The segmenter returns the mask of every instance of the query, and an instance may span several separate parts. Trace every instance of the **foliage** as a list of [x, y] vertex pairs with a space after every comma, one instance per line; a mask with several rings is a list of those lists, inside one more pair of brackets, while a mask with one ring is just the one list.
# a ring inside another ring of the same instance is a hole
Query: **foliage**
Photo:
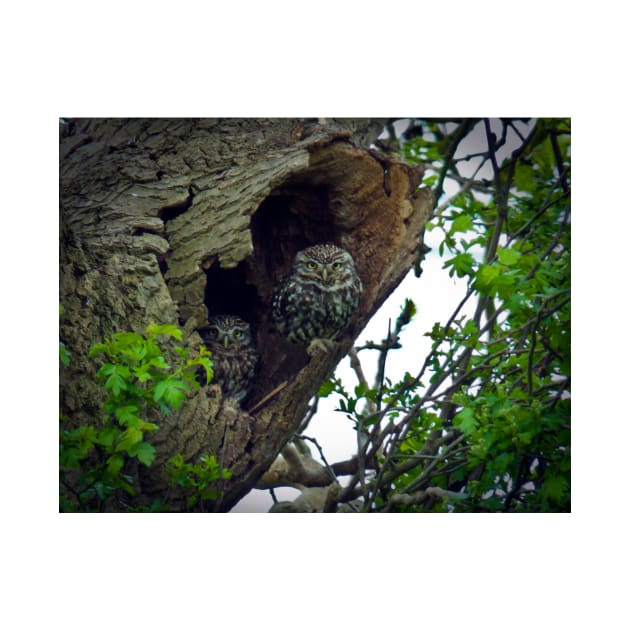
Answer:
[[[359, 374], [360, 383], [351, 394], [335, 378], [321, 386], [320, 397], [337, 393], [340, 411], [350, 417], [364, 438], [359, 441], [359, 469], [341, 495], [342, 502], [361, 497], [365, 511], [570, 511], [570, 120], [503, 120], [411, 121], [412, 137], [400, 147], [405, 160], [427, 165], [426, 183], [434, 186], [437, 210], [427, 229], [441, 234], [439, 252], [448, 275], [466, 279], [468, 291], [447, 322], [437, 322], [425, 335], [431, 339], [431, 350], [414, 375], [408, 373], [399, 383], [388, 380], [384, 358], [395, 349], [399, 334], [415, 312], [407, 302], [395, 327], [380, 344], [370, 343], [354, 352], [368, 351], [379, 352], [378, 373], [371, 387]], [[456, 194], [438, 206], [448, 182], [458, 185]]]
[[189, 509], [198, 504], [203, 510], [204, 500], [216, 500], [220, 495], [215, 482], [223, 479], [227, 480], [231, 478], [231, 473], [221, 467], [214, 456], [202, 455], [198, 464], [191, 464], [185, 463], [182, 455], [178, 454], [169, 460], [169, 472], [171, 484], [179, 486], [189, 491], [187, 501]]
[[[112, 495], [131, 497], [136, 495], [133, 462], [151, 467], [155, 457], [155, 447], [145, 438], [160, 427], [156, 424], [145, 420], [148, 409], [158, 407], [162, 413], [168, 414], [180, 407], [189, 392], [198, 387], [195, 371], [201, 368], [205, 370], [208, 382], [212, 377], [212, 367], [207, 349], [201, 347], [198, 355], [189, 359], [189, 349], [176, 344], [173, 351], [179, 363], [174, 367], [167, 361], [158, 340], [162, 336], [182, 342], [182, 332], [177, 326], [150, 324], [144, 334], [129, 332], [119, 332], [103, 342], [94, 344], [89, 351], [89, 358], [100, 357], [106, 359], [95, 375], [107, 394], [100, 421], [85, 422], [71, 429], [65, 419], [61, 417], [60, 436], [60, 510], [67, 511], [100, 510]], [[70, 356], [64, 344], [60, 343], [60, 359], [63, 365], [69, 365]], [[207, 475], [196, 480], [195, 492], [203, 497], [203, 482]], [[165, 509], [163, 504], [154, 504], [151, 509]], [[193, 466], [191, 473], [197, 473]]]

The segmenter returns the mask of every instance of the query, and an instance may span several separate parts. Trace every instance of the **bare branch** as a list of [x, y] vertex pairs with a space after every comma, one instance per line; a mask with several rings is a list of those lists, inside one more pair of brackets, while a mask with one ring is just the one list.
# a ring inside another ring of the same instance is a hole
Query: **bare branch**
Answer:
[[328, 486], [331, 482], [330, 472], [310, 457], [301, 455], [295, 445], [287, 444], [282, 451], [282, 456], [277, 458], [269, 469], [258, 481], [254, 487], [261, 489], [282, 486], [290, 486], [300, 488], [307, 486]]
[[382, 511], [389, 511], [393, 506], [400, 505], [408, 506], [421, 504], [430, 498], [447, 499], [455, 501], [461, 501], [467, 499], [468, 495], [461, 493], [449, 491], [438, 487], [429, 487], [425, 490], [419, 491], [413, 494], [393, 494], [387, 502], [379, 509]]

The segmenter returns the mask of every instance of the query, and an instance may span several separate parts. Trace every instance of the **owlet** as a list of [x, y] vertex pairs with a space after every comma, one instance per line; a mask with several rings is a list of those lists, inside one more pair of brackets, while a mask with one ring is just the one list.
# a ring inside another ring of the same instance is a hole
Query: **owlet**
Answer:
[[231, 315], [219, 315], [209, 318], [209, 326], [202, 336], [205, 344], [212, 354], [211, 359], [213, 363], [214, 381], [219, 384], [225, 397], [234, 397], [240, 401], [244, 398], [253, 382], [258, 356], [252, 337], [249, 324], [237, 316]]

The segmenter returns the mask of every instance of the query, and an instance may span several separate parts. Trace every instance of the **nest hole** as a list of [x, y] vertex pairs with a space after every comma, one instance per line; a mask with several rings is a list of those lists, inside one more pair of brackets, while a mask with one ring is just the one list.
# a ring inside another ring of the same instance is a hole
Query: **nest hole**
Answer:
[[330, 197], [327, 188], [320, 186], [311, 186], [295, 181], [275, 189], [260, 205], [252, 218], [251, 225], [255, 259], [270, 281], [274, 284], [288, 272], [296, 252], [313, 244], [337, 240], [337, 231], [331, 209]]
[[271, 303], [276, 288], [289, 272], [296, 253], [308, 246], [325, 242], [339, 242], [341, 234], [332, 214], [329, 191], [326, 187], [314, 185], [305, 180], [294, 179], [284, 185], [273, 190], [257, 209], [251, 220], [251, 227], [254, 252], [246, 264], [247, 281], [257, 288], [258, 300], [252, 314], [257, 332], [257, 345], [261, 354], [261, 367], [252, 400], [263, 396], [284, 381], [289, 381], [305, 366], [309, 359], [306, 349], [300, 345], [291, 344], [275, 331], [271, 319]]
[[230, 269], [222, 269], [216, 261], [206, 271], [207, 280], [204, 297], [204, 301], [209, 317], [221, 314], [230, 314], [238, 316], [252, 324], [254, 323], [257, 300], [257, 292], [255, 287], [248, 282], [248, 277], [246, 261], [242, 261], [237, 267]]

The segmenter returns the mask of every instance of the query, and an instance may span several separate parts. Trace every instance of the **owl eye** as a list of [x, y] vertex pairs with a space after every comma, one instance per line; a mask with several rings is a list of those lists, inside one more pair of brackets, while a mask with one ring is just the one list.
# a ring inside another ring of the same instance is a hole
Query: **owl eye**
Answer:
[[238, 339], [239, 338], [243, 335], [243, 332], [240, 330], [235, 330], [233, 334], [234, 338]]
[[308, 261], [307, 264], [307, 268], [310, 269], [315, 269], [317, 268], [317, 264], [316, 263], [312, 261]]
[[342, 267], [342, 263], [338, 262], [336, 262], [332, 264], [332, 268], [335, 270], [337, 270], [341, 268]]
[[211, 328], [208, 333], [211, 337], [217, 337], [218, 333], [218, 330], [215, 328]]

